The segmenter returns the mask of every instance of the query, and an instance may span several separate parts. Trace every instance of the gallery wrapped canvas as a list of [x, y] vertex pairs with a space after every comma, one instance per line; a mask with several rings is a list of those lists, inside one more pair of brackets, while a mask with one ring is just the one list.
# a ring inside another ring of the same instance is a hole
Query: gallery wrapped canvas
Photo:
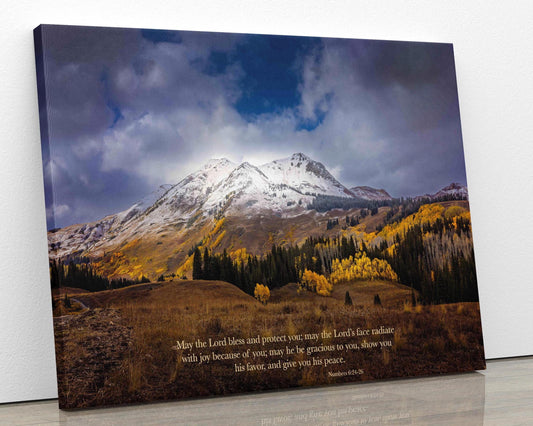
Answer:
[[35, 30], [35, 41], [59, 397], [62, 409], [228, 394], [262, 390], [469, 371], [485, 368], [476, 274], [452, 44], [42, 25]]

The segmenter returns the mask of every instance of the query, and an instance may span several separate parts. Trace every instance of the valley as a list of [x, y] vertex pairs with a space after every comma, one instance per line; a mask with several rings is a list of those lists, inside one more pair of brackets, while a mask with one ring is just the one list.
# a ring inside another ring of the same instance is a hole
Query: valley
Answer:
[[[75, 295], [91, 308], [55, 318], [56, 345], [64, 345], [58, 358], [59, 392], [66, 402], [65, 408], [130, 403], [156, 399], [162, 400], [330, 383], [466, 371], [482, 368], [484, 364], [478, 303], [462, 303], [411, 307], [411, 290], [395, 283], [383, 281], [350, 282], [336, 288], [331, 297], [323, 297], [310, 292], [298, 292], [295, 283], [273, 290], [269, 303], [265, 305], [228, 283], [218, 281], [185, 280], [160, 283], [147, 283], [121, 289]], [[315, 354], [308, 360], [343, 359], [344, 364], [359, 370], [358, 376], [327, 374], [335, 365], [307, 365], [306, 359], [295, 355], [283, 358], [283, 365], [288, 366], [290, 362], [302, 367], [271, 369], [267, 372], [255, 367], [235, 374], [235, 370], [242, 362], [233, 355], [247, 347], [241, 342], [257, 336], [265, 342], [261, 347], [265, 354], [247, 361], [250, 366], [276, 366], [285, 346], [297, 345]], [[344, 342], [347, 349], [334, 356], [312, 352], [332, 344], [331, 338], [324, 338], [322, 333], [340, 333], [349, 330], [379, 329], [384, 326], [395, 328], [390, 337], [392, 345], [384, 347], [376, 344], [383, 339], [378, 335], [363, 336], [369, 343], [356, 350], [362, 337], [336, 336], [335, 343]], [[200, 340], [215, 342], [228, 342], [231, 337], [234, 344], [217, 345], [209, 347], [211, 361], [200, 364], [200, 354], [186, 344], [176, 347], [176, 342], [193, 342]], [[353, 305], [345, 305], [345, 291], [350, 293]], [[381, 305], [374, 305], [374, 294], [380, 294]], [[299, 335], [317, 336], [312, 339], [291, 339]], [[273, 336], [291, 336], [279, 342]]]
[[[323, 165], [300, 153], [260, 166], [233, 163], [226, 159], [213, 160], [175, 185], [165, 185], [126, 210], [90, 223], [69, 226], [48, 232], [60, 396], [65, 408], [181, 398], [308, 385], [466, 371], [482, 368], [484, 364], [467, 188], [454, 183], [433, 194], [409, 198], [393, 198], [384, 190], [364, 186], [348, 188], [336, 180]], [[210, 352], [194, 352], [203, 341]], [[341, 367], [352, 373], [329, 371]], [[254, 350], [243, 356], [247, 344]], [[255, 342], [263, 342], [261, 348], [252, 348]]]

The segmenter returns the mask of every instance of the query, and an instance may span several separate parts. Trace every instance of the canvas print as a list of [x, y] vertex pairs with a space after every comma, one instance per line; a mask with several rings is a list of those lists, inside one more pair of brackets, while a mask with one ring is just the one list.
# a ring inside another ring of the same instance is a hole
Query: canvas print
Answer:
[[201, 32], [42, 25], [35, 30], [35, 39], [50, 266], [60, 407], [71, 408], [153, 401], [477, 370], [485, 367], [478, 294], [453, 51], [451, 44]]

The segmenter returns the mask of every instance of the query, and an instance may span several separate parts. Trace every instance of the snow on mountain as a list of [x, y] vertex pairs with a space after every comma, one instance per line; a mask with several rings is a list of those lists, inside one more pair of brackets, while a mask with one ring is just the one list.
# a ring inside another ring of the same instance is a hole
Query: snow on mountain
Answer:
[[169, 184], [164, 184], [137, 202], [127, 209], [119, 213], [107, 216], [100, 220], [91, 223], [72, 225], [54, 232], [49, 232], [48, 239], [50, 251], [52, 257], [62, 257], [69, 254], [78, 253], [82, 253], [98, 244], [101, 244], [111, 237], [119, 233], [124, 229], [127, 222], [132, 222], [153, 206], [155, 202], [163, 196], [173, 186]]
[[300, 192], [307, 195], [317, 194], [346, 197], [351, 197], [352, 195], [348, 189], [335, 179], [322, 163], [313, 160], [302, 153], [296, 153], [289, 157], [261, 165], [260, 170], [273, 182], [279, 184], [287, 185]]
[[436, 193], [431, 196], [435, 198], [446, 196], [455, 196], [463, 198], [468, 198], [468, 192], [467, 187], [458, 183], [452, 183], [442, 189]]
[[225, 180], [221, 182], [209, 196], [203, 207], [204, 211], [223, 211], [227, 214], [247, 214], [261, 210], [268, 210], [280, 213], [285, 210], [304, 205], [304, 201], [310, 201], [311, 197], [303, 194], [292, 187], [282, 183], [276, 183], [271, 179], [259, 168], [248, 163], [244, 162], [235, 169]]
[[126, 222], [135, 216], [144, 212], [149, 208], [169, 190], [174, 186], [169, 184], [163, 184], [165, 185], [160, 185], [158, 189], [149, 194], [126, 210], [117, 214], [117, 219], [122, 222]]
[[80, 254], [92, 247], [103, 239], [108, 234], [110, 230], [117, 221], [117, 215], [110, 215], [98, 221], [90, 223], [78, 225], [72, 225], [61, 229], [48, 232], [48, 237], [49, 253], [51, 258], [64, 257], [67, 255]]
[[224, 158], [210, 160], [202, 168], [190, 174], [174, 185], [164, 185], [126, 210], [91, 223], [70, 226], [49, 234], [49, 245], [52, 257], [62, 257], [68, 254], [95, 253], [102, 253], [110, 247], [117, 247], [133, 238], [137, 239], [145, 235], [155, 235], [171, 226], [175, 229], [188, 228], [199, 220], [200, 224], [206, 219], [220, 214], [229, 215], [274, 214], [288, 217], [304, 213], [307, 206], [317, 194], [345, 197], [354, 197], [353, 193], [336, 180], [322, 164], [313, 160], [301, 153], [297, 153], [287, 158], [274, 161], [258, 167], [248, 163], [236, 164]]
[[468, 199], [468, 192], [467, 187], [458, 183], [451, 183], [451, 184], [443, 188], [437, 192], [433, 194], [427, 194], [415, 197], [415, 199], [421, 199], [426, 198], [435, 199], [443, 197], [462, 198]]
[[[349, 198], [356, 197], [368, 200], [388, 200], [392, 198], [385, 190], [362, 186], [348, 189], [335, 179], [322, 163], [318, 163], [300, 152], [289, 157], [264, 164], [258, 167], [246, 162], [236, 164], [224, 158], [210, 160], [200, 169], [190, 174], [174, 185], [163, 185], [124, 211], [90, 223], [73, 225], [48, 233], [50, 256], [54, 258], [70, 255], [89, 255], [97, 257], [144, 236], [156, 236], [171, 230], [194, 231], [195, 227], [201, 228], [208, 219], [221, 215], [242, 217], [267, 214], [286, 217], [292, 217], [307, 213], [306, 206], [312, 202], [317, 195], [324, 195]], [[453, 183], [434, 194], [416, 198], [434, 198], [450, 196], [464, 199], [469, 195], [466, 187], [457, 183]]]
[[221, 182], [225, 180], [238, 165], [224, 158], [210, 160], [199, 170], [187, 176], [165, 193], [147, 212], [150, 220], [158, 222], [172, 219], [174, 217], [186, 218], [194, 214], [206, 201], [209, 196]]
[[211, 160], [207, 163], [199, 170], [189, 175], [183, 179], [164, 195], [162, 202], [167, 203], [177, 208], [178, 210], [184, 206], [199, 206], [204, 203], [207, 197], [214, 189], [218, 184], [228, 177], [231, 172], [238, 166], [234, 163], [224, 158], [222, 159]]
[[367, 186], [358, 186], [349, 189], [356, 197], [361, 198], [367, 200], [390, 200], [393, 198], [383, 189], [377, 189]]
[[324, 166], [301, 153], [297, 153], [287, 158], [271, 162], [258, 167], [246, 162], [238, 165], [226, 159], [210, 160], [203, 168], [189, 175], [168, 191], [156, 203], [153, 208], [148, 209], [143, 224], [168, 222], [178, 217], [183, 221], [200, 214], [204, 217], [222, 213], [231, 215], [247, 214], [263, 210], [276, 212], [278, 214], [293, 214], [293, 210], [300, 210], [312, 200], [313, 194], [322, 194], [349, 197], [354, 196], [330, 174]]

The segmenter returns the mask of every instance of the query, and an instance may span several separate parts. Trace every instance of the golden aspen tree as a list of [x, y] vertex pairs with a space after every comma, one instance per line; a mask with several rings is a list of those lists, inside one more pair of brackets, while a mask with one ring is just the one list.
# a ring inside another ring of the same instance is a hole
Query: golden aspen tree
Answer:
[[358, 280], [368, 280], [383, 279], [391, 281], [397, 281], [398, 277], [390, 265], [386, 260], [376, 258], [372, 260], [364, 253], [359, 253], [354, 257], [350, 256], [349, 258], [340, 260], [336, 258], [332, 263], [332, 272], [330, 275], [330, 279], [333, 284]]
[[309, 291], [315, 292], [320, 295], [325, 297], [330, 296], [333, 289], [333, 285], [327, 280], [325, 276], [316, 273], [312, 271], [306, 269], [303, 274], [300, 285], [300, 289], [305, 289]]
[[270, 291], [268, 287], [268, 286], [257, 283], [256, 284], [254, 292], [254, 297], [263, 304], [266, 305], [270, 297]]

